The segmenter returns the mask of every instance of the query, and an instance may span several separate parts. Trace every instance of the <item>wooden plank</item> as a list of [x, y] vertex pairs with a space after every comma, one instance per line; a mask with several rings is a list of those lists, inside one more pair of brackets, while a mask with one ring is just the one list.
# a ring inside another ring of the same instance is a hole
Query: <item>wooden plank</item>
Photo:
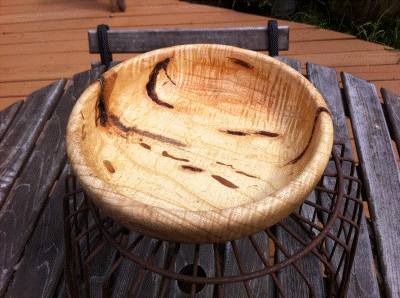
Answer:
[[[116, 278], [112, 292], [111, 297], [130, 297], [136, 283], [141, 275], [141, 274], [145, 274], [142, 280], [139, 280], [140, 284], [137, 285], [135, 297], [158, 297], [162, 284], [162, 277], [154, 272], [150, 272], [146, 273], [141, 266], [128, 259], [124, 259], [121, 264], [120, 267], [116, 273]], [[138, 238], [140, 234], [130, 231], [127, 243], [127, 248], [138, 257], [148, 260], [151, 256], [153, 249], [157, 246], [158, 240], [150, 237]], [[168, 242], [163, 242], [152, 263], [157, 266], [163, 267], [167, 260]], [[135, 240], [139, 241], [134, 247], [128, 248], [135, 244]]]
[[[178, 29], [151, 29], [129, 30], [110, 30], [109, 35], [110, 52], [145, 52], [156, 48], [158, 44], [163, 47], [179, 44], [194, 43], [216, 43], [227, 44], [255, 50], [267, 50], [267, 41], [266, 32], [254, 29], [264, 27], [253, 27], [254, 33], [250, 33], [251, 38], [246, 37], [245, 31], [251, 29], [241, 27], [240, 35], [233, 31], [232, 27], [226, 28], [227, 32], [213, 32], [209, 35], [206, 30], [216, 31], [217, 28], [192, 29], [188, 28]], [[361, 49], [364, 51], [370, 51], [383, 50], [384, 46], [377, 44], [370, 43], [356, 39], [347, 39], [345, 43], [341, 38], [340, 40], [334, 40], [300, 41], [290, 40], [290, 46], [291, 54], [306, 54], [326, 53], [333, 50], [335, 53], [356, 51]], [[87, 52], [87, 40], [82, 39], [78, 40], [74, 39], [70, 40], [64, 39], [65, 40], [50, 41], [46, 42], [46, 47], [43, 47], [43, 41], [32, 42], [25, 46], [17, 46], [13, 43], [6, 45], [1, 45], [1, 51], [4, 56], [24, 55], [32, 53], [43, 54], [73, 52]], [[288, 50], [289, 44], [287, 26], [280, 26], [280, 50]], [[89, 30], [90, 53], [99, 53], [96, 30]], [[198, 34], [193, 35], [188, 32], [185, 34], [186, 30], [198, 30]], [[204, 31], [203, 36], [198, 36]]]
[[[234, 276], [243, 274], [238, 264], [236, 254], [234, 248], [236, 244], [238, 253], [244, 264], [243, 268], [246, 273], [257, 271], [266, 268], [249, 238], [243, 238], [241, 239], [230, 242], [219, 244], [219, 248], [222, 271], [222, 276]], [[224, 297], [234, 298], [251, 297], [272, 297], [274, 294], [274, 285], [271, 276], [267, 275], [257, 279], [250, 280], [248, 283], [248, 287], [253, 296], [247, 296], [246, 286], [243, 282], [224, 284], [223, 287], [223, 293]], [[256, 242], [260, 247], [265, 259], [269, 260], [269, 237], [265, 232], [261, 232], [252, 236]]]
[[349, 109], [362, 172], [373, 226], [377, 244], [378, 254], [381, 266], [386, 297], [400, 297], [400, 285], [399, 281], [400, 271], [400, 245], [398, 239], [400, 223], [400, 218], [397, 213], [400, 207], [398, 196], [400, 192], [400, 173], [387, 126], [375, 86], [368, 82], [343, 72], [342, 79]]
[[368, 42], [362, 40], [356, 39], [349, 39], [344, 41], [342, 40], [331, 40], [299, 42], [293, 42], [290, 40], [290, 55], [314, 54], [318, 54], [323, 53], [323, 54], [332, 53], [342, 53], [358, 51], [368, 52], [369, 51], [384, 51], [385, 46]]
[[23, 252], [23, 250], [31, 234], [44, 203], [45, 203], [55, 180], [60, 172], [62, 163], [66, 158], [65, 132], [70, 113], [76, 101], [89, 84], [95, 80], [101, 73], [104, 68], [96, 68], [98, 69], [75, 75], [68, 87], [59, 101], [57, 106], [34, 150], [31, 156], [3, 207], [0, 213], [0, 234], [2, 238], [0, 251], [4, 252], [0, 255], [0, 296], [4, 294], [8, 283], [15, 271], [14, 267], [18, 262]]
[[6, 297], [38, 297], [47, 298], [53, 297], [59, 279], [63, 270], [64, 256], [64, 239], [63, 235], [64, 231], [63, 219], [63, 198], [65, 195], [65, 187], [64, 183], [66, 176], [72, 174], [72, 169], [69, 164], [66, 164], [55, 188], [45, 207], [26, 247], [24, 254], [14, 278], [7, 293]]
[[[296, 269], [295, 267], [291, 265], [283, 270], [277, 272], [277, 276], [286, 294], [286, 295], [300, 297], [309, 297], [310, 291], [304, 279]], [[314, 289], [316, 298], [325, 296], [324, 284], [322, 268], [322, 263], [311, 253], [301, 259], [297, 263], [306, 275], [311, 279]], [[304, 247], [281, 227], [278, 225], [275, 229], [275, 234], [277, 238], [284, 246], [288, 251], [290, 255], [293, 255]], [[304, 240], [310, 242], [309, 236], [301, 229], [297, 223], [288, 217], [281, 221], [285, 225], [292, 230]], [[288, 65], [300, 73], [302, 72], [301, 62], [296, 60], [290, 59], [286, 57], [273, 57]], [[315, 208], [305, 204], [301, 208], [301, 215], [312, 221], [317, 221], [314, 217]], [[280, 250], [276, 250], [276, 261], [281, 262], [287, 258]], [[309, 201], [315, 203], [317, 199], [314, 192], [306, 199]]]
[[342, 71], [356, 76], [368, 81], [380, 79], [378, 80], [400, 80], [399, 65], [394, 64], [392, 65], [385, 65], [384, 67], [381, 65], [364, 65], [358, 66], [356, 65], [352, 66], [332, 68], [336, 71]]
[[[268, 27], [250, 27], [246, 28], [238, 27], [235, 28], [215, 28], [193, 29], [158, 29], [136, 30], [109, 30], [107, 33], [109, 50], [113, 53], [139, 53], [176, 45], [187, 44], [221, 44], [235, 46], [255, 50], [268, 50]], [[278, 50], [287, 50], [289, 45], [289, 27], [281, 25], [278, 29]], [[100, 53], [99, 44], [96, 30], [89, 30], [88, 34], [89, 42], [89, 49], [90, 53]]]
[[21, 107], [24, 101], [22, 100], [21, 100], [1, 111], [0, 112], [0, 142], [7, 131], [11, 124]]
[[381, 92], [385, 103], [384, 107], [387, 115], [389, 116], [388, 123], [389, 128], [391, 131], [396, 143], [397, 149], [400, 150], [400, 97], [393, 93], [383, 88], [382, 87]]
[[[133, 27], [139, 28], [159, 26], [184, 25], [200, 24], [204, 27], [218, 27], [218, 23], [231, 23], [233, 28], [241, 25], [239, 23], [252, 21], [259, 22], [259, 26], [266, 26], [270, 18], [235, 12], [236, 11], [216, 9], [207, 13], [197, 12], [184, 13], [184, 11], [178, 9], [175, 12], [166, 14], [161, 8], [158, 13], [148, 14], [144, 10], [134, 16], [126, 17], [121, 16], [109, 18], [108, 16], [93, 18], [83, 18], [75, 19], [71, 17], [64, 19], [51, 20], [43, 22], [37, 22], [29, 23], [29, 27], [24, 23], [2, 24], [2, 31], [7, 33], [26, 32], [24, 33], [32, 32], [61, 31], [66, 28], [71, 29], [81, 29], [85, 30], [92, 28], [98, 24], [108, 24], [111, 29], [130, 29]], [[283, 26], [290, 24], [290, 27], [303, 28], [315, 28], [311, 26], [292, 22], [279, 21], [278, 25]]]
[[4, 204], [7, 197], [25, 162], [31, 153], [35, 143], [53, 110], [61, 94], [67, 80], [63, 79], [31, 94], [26, 101], [17, 118], [13, 123], [11, 129], [0, 144], [0, 158], [1, 162], [0, 167], [0, 207]]
[[[88, 1], [83, 1], [72, 7], [69, 3], [64, 4], [60, 3], [51, 5], [47, 4], [42, 6], [48, 7], [44, 9], [41, 7], [37, 5], [31, 7], [31, 12], [27, 6], [24, 13], [24, 5], [18, 8], [22, 10], [21, 13], [7, 14], [0, 15], [0, 24], [21, 23], [41, 22], [55, 20], [70, 19], [72, 15], [74, 19], [86, 18], [91, 19], [98, 17], [118, 16], [122, 18], [131, 17], [139, 14], [162, 14], [162, 10], [165, 14], [175, 13], [180, 10], [183, 13], [199, 12], [204, 13], [221, 10], [221, 8], [209, 6], [195, 5], [190, 5], [178, 2], [172, 3], [168, 5], [151, 5], [141, 8], [140, 13], [136, 10], [128, 8], [126, 12], [122, 14], [111, 14], [109, 3], [103, 3]], [[14, 8], [6, 8], [6, 10], [17, 10]], [[42, 8], [42, 11], [34, 11], [36, 10], [40, 10]], [[155, 4], [153, 1], [149, 3]]]
[[[67, 29], [60, 31], [47, 31], [31, 32], [27, 33], [21, 32], [3, 34], [0, 43], [1, 46], [6, 45], [18, 44], [20, 46], [24, 44], [31, 43], [43, 44], [44, 43], [62, 41], [80, 41], [86, 45], [87, 45], [87, 34], [85, 30], [77, 29]], [[341, 40], [346, 41], [350, 39], [356, 39], [356, 37], [342, 33], [333, 31], [315, 28], [305, 29], [297, 29], [290, 25], [290, 43], [295, 42], [318, 41], [322, 42], [328, 40]], [[128, 29], [169, 29], [186, 28], [198, 28], [205, 27], [201, 24], [187, 24], [163, 25], [142, 27], [146, 24], [142, 24], [142, 26]], [[242, 26], [250, 27], [267, 25], [268, 19], [266, 18], [263, 22], [257, 21], [253, 21], [241, 22]], [[218, 27], [223, 28], [236, 26], [230, 22], [225, 23], [218, 23]], [[283, 25], [286, 23], [279, 20], [279, 25]]]
[[392, 80], [384, 81], [374, 80], [369, 81], [376, 86], [375, 87], [379, 90], [383, 88], [389, 90], [395, 94], [400, 94], [400, 87], [399, 80]]
[[15, 44], [5, 45], [1, 45], [1, 51], [3, 56], [10, 56], [23, 55], [31, 53], [44, 53], [51, 54], [49, 53], [78, 52], [87, 52], [87, 43], [80, 40], [61, 40], [63, 41], [47, 42], [45, 47], [43, 46], [43, 42], [33, 42], [28, 45], [24, 46], [16, 46]]
[[0, 111], [4, 110], [5, 109], [19, 101], [25, 101], [26, 97], [11, 97], [6, 98], [0, 98]]
[[11, 44], [22, 46], [23, 44], [40, 43], [43, 45], [43, 43], [60, 41], [64, 41], [79, 40], [87, 43], [87, 33], [83, 30], [79, 29], [71, 30], [68, 28], [62, 31], [54, 31], [32, 32], [27, 33], [23, 32], [18, 32], [14, 33], [8, 32], [3, 33], [2, 37], [0, 40], [0, 50], [5, 45], [13, 45]]
[[50, 79], [52, 80], [47, 79], [49, 80], [37, 81], [29, 81], [5, 83], [0, 83], [0, 101], [2, 98], [19, 97], [26, 97], [40, 89], [44, 88], [53, 82], [54, 82], [55, 79]]
[[[277, 273], [277, 277], [281, 284], [285, 294], [289, 297], [311, 297], [312, 295], [310, 290], [305, 280], [300, 274], [304, 274], [311, 282], [315, 297], [325, 297], [325, 287], [321, 261], [311, 252], [296, 262], [301, 271], [294, 267], [293, 264], [278, 271]], [[289, 254], [289, 256], [293, 256], [304, 248], [298, 241], [279, 225], [277, 225], [275, 229], [275, 235], [280, 242], [285, 248]], [[308, 243], [312, 241], [308, 234], [291, 217], [287, 217], [279, 223], [284, 225], [297, 235]], [[314, 209], [310, 208], [305, 208], [309, 210], [302, 210], [302, 215], [308, 219], [313, 220]], [[276, 248], [276, 262], [281, 262], [287, 259], [287, 258], [279, 248]], [[308, 200], [315, 202], [316, 198], [313, 194]], [[283, 297], [279, 292], [277, 297]], [[303, 207], [309, 207], [311, 206], [305, 205]]]
[[[215, 272], [214, 253], [213, 244], [204, 244], [199, 247], [199, 256], [198, 271], [203, 269], [207, 277], [215, 277]], [[196, 245], [191, 244], [181, 244], [177, 259], [174, 266], [174, 271], [179, 273], [187, 266], [194, 266], [195, 262]], [[183, 292], [181, 288], [178, 286], [178, 282], [175, 280], [170, 280], [169, 287], [167, 293], [167, 297], [174, 298], [184, 298], [188, 296], [189, 292], [189, 286], [183, 286], [188, 293]], [[213, 297], [215, 285], [211, 284], [206, 284], [202, 290], [197, 293], [196, 298], [204, 298]]]
[[[111, 268], [118, 254], [117, 250], [103, 237], [103, 241], [99, 243], [97, 247], [98, 247], [103, 243], [108, 243], [98, 252], [97, 252], [89, 264], [89, 277], [90, 297], [95, 298], [99, 298], [107, 296], [103, 292], [103, 283], [108, 272]], [[112, 226], [106, 230], [112, 235], [118, 231], [122, 227], [119, 223], [114, 222]], [[117, 236], [119, 237], [114, 238], [118, 243], [121, 239], [121, 235]], [[82, 286], [82, 290], [86, 292], [86, 288]], [[94, 247], [92, 252], [94, 251]], [[88, 297], [88, 295], [85, 296]]]
[[324, 66], [330, 68], [335, 68], [353, 66], [383, 65], [396, 65], [400, 59], [400, 55], [396, 53], [385, 51], [369, 51], [365, 52], [361, 50], [350, 52], [335, 53], [301, 54], [297, 55], [291, 53], [291, 48], [290, 50], [281, 53], [282, 56], [290, 56], [290, 58], [301, 61], [302, 63], [306, 63], [308, 61], [313, 61], [313, 63]]
[[[347, 124], [337, 74], [334, 70], [311, 63], [307, 63], [307, 74], [309, 79], [321, 94], [329, 107], [334, 127], [334, 141], [345, 143], [345, 152], [344, 156], [348, 158], [353, 159], [352, 149], [349, 132], [347, 128]], [[348, 297], [379, 297], [379, 290], [374, 267], [374, 263], [365, 215], [361, 222], [361, 228], [355, 257], [349, 284]], [[343, 163], [343, 169], [345, 173], [349, 174], [349, 164]], [[328, 242], [329, 249], [333, 249], [332, 245], [332, 241]], [[340, 261], [336, 258], [334, 260], [336, 267]], [[352, 213], [354, 209], [349, 209], [348, 216]], [[334, 169], [328, 168], [329, 171], [335, 173]], [[353, 186], [352, 194], [356, 191], [355, 186]], [[332, 230], [337, 233], [337, 226]], [[334, 187], [332, 184], [326, 187]], [[329, 183], [327, 179], [325, 183]], [[357, 177], [357, 172], [354, 176]]]

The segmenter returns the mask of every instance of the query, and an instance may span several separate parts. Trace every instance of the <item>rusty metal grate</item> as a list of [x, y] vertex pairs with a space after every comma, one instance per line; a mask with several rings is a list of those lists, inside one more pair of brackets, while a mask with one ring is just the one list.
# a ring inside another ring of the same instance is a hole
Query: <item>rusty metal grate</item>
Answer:
[[[65, 273], [69, 297], [139, 297], [145, 286], [151, 287], [152, 297], [233, 297], [230, 293], [238, 291], [237, 285], [241, 285], [241, 290], [249, 297], [288, 297], [289, 287], [295, 285], [299, 291], [304, 290], [311, 297], [320, 297], [322, 292], [326, 297], [345, 297], [356, 247], [363, 210], [363, 205], [360, 199], [361, 183], [355, 176], [356, 167], [354, 161], [344, 157], [345, 144], [335, 143], [327, 169], [311, 196], [291, 215], [275, 225], [257, 234], [242, 239], [216, 244], [184, 244], [160, 240], [141, 235], [118, 224], [108, 217], [88, 199], [74, 176], [68, 176], [65, 182], [66, 194], [64, 201], [65, 241], [66, 254]], [[184, 296], [175, 295], [177, 291], [188, 294]], [[264, 293], [259, 293], [260, 284], [263, 288]], [[205, 290], [209, 294], [202, 294]], [[258, 279], [263, 281], [257, 284]], [[181, 260], [184, 255], [185, 261]]]

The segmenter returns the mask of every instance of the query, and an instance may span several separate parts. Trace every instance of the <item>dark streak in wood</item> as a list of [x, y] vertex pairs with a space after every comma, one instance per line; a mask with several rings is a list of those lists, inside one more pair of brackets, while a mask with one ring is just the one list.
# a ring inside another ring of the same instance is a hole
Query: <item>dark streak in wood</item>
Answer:
[[217, 161], [216, 163], [220, 165], [222, 165], [230, 167], [233, 169], [235, 168], [231, 165], [228, 165]]
[[113, 121], [113, 125], [122, 131], [122, 132], [127, 133], [131, 131], [137, 132], [135, 127], [128, 127], [121, 123], [119, 117], [115, 115], [111, 114], [113, 115], [110, 115], [110, 119]]
[[216, 175], [211, 175], [212, 179], [213, 178], [225, 186], [229, 187], [230, 188], [239, 188], [239, 187], [226, 179], [220, 176]]
[[168, 58], [163, 61], [157, 63], [149, 77], [149, 81], [146, 86], [146, 88], [148, 95], [152, 100], [152, 101], [161, 106], [164, 106], [171, 109], [175, 108], [172, 105], [165, 102], [159, 99], [157, 94], [155, 90], [157, 79], [157, 77], [161, 69], [164, 69], [166, 75], [173, 84], [175, 85], [175, 84], [168, 75], [166, 70], [167, 66], [170, 61], [170, 58]]
[[176, 160], [185, 162], [189, 162], [189, 160], [185, 159], [178, 158], [173, 156], [169, 154], [168, 153], [167, 151], [163, 151], [162, 154], [162, 156], [170, 158]]
[[86, 136], [85, 125], [84, 123], [82, 126], [82, 138], [81, 136], [82, 140], [85, 140]]
[[232, 61], [232, 62], [236, 64], [244, 67], [250, 69], [252, 69], [255, 68], [248, 63], [239, 59], [235, 58], [233, 58], [229, 57], [228, 59]]
[[103, 160], [103, 162], [105, 166], [110, 173], [115, 173], [116, 170], [115, 169], [111, 162], [107, 160]]
[[272, 137], [278, 137], [279, 135], [279, 134], [271, 132], [265, 131], [258, 131], [260, 132], [256, 132], [253, 134], [258, 134], [263, 136]]
[[139, 145], [148, 150], [151, 150], [151, 146], [148, 145], [144, 143], [139, 143]]
[[259, 179], [259, 177], [251, 175], [241, 171], [236, 171], [236, 173], [244, 175], [252, 178], [256, 178]]
[[101, 89], [101, 93], [100, 93], [97, 105], [97, 111], [98, 115], [96, 118], [96, 127], [97, 125], [97, 121], [100, 120], [100, 125], [104, 127], [105, 127], [108, 121], [107, 109], [106, 108], [104, 95], [105, 79], [102, 75], [97, 81], [100, 83]]
[[225, 131], [221, 131], [226, 133], [228, 134], [241, 136], [245, 136], [249, 134], [246, 133], [241, 131], [237, 131], [227, 130]]
[[81, 110], [81, 114], [83, 121], [85, 119], [82, 111]]
[[183, 165], [181, 167], [186, 170], [189, 170], [195, 172], [203, 172], [204, 170], [200, 168], [191, 166]]
[[136, 133], [142, 136], [146, 137], [166, 143], [176, 146], [181, 147], [186, 147], [186, 145], [176, 140], [160, 135], [156, 134], [143, 130], [138, 129], [134, 126], [129, 127], [124, 125], [120, 120], [118, 116], [112, 114], [109, 116], [112, 121], [114, 126], [120, 130], [123, 134], [118, 134], [121, 136], [125, 138], [127, 138], [127, 134], [132, 133]]
[[293, 164], [297, 163], [304, 155], [308, 149], [313, 137], [315, 130], [316, 125], [319, 115], [323, 112], [325, 112], [329, 114], [330, 116], [330, 113], [328, 109], [324, 107], [319, 107], [316, 112], [316, 116], [315, 117], [313, 126], [310, 138], [304, 150], [295, 158], [285, 165]]

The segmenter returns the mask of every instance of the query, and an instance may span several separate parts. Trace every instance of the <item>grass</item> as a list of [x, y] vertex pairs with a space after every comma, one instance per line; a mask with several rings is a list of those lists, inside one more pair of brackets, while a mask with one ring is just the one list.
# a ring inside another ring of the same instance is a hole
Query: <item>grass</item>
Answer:
[[[319, 28], [327, 29], [352, 35], [367, 41], [381, 44], [395, 48], [396, 51], [400, 51], [400, 15], [389, 17], [385, 11], [375, 18], [361, 23], [349, 20], [348, 18], [338, 16], [331, 12], [325, 0], [303, 0], [299, 2], [298, 12], [290, 16], [279, 16], [279, 19], [285, 19], [291, 21], [303, 23], [315, 26]], [[256, 14], [271, 17], [275, 17], [272, 13], [273, 1], [269, 0], [254, 0], [250, 6], [244, 6], [242, 1], [232, 1], [232, 9], [243, 10]]]

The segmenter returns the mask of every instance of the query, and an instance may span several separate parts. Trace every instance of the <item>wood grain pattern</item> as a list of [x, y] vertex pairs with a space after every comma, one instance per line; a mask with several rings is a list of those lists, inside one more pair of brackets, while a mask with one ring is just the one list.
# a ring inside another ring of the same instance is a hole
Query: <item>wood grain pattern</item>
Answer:
[[[163, 279], [161, 276], [153, 272], [147, 272], [139, 265], [128, 259], [124, 259], [116, 273], [116, 277], [112, 291], [111, 297], [130, 297], [135, 290], [135, 297], [159, 297]], [[148, 260], [151, 256], [153, 251], [159, 240], [148, 237], [141, 237], [139, 238], [137, 233], [130, 231], [127, 243], [127, 248], [138, 257]], [[163, 267], [170, 261], [167, 257], [168, 247], [167, 242], [163, 242], [152, 262], [155, 266]], [[136, 285], [136, 283], [141, 275], [141, 274], [145, 274], [142, 280], [139, 280], [140, 284]]]
[[31, 94], [26, 101], [16, 120], [14, 121], [10, 131], [2, 141], [0, 145], [0, 157], [1, 161], [0, 166], [0, 207], [4, 205], [6, 197], [9, 193], [25, 162], [31, 153], [35, 143], [53, 110], [62, 92], [63, 88], [66, 83], [65, 78]]
[[[182, 244], [180, 248], [177, 260], [174, 267], [175, 272], [185, 272], [184, 268], [191, 268], [185, 266], [190, 266], [195, 264], [195, 260], [197, 249], [199, 249], [198, 253], [199, 257], [198, 269], [198, 273], [203, 270], [207, 277], [215, 277], [214, 254], [213, 244], [208, 244], [199, 246], [187, 244]], [[169, 285], [167, 293], [167, 297], [176, 298], [183, 298], [188, 297], [188, 294], [181, 290], [183, 289], [188, 293], [191, 289], [191, 285], [182, 283], [180, 288], [177, 281], [172, 280]], [[214, 297], [215, 284], [205, 284], [202, 289], [198, 288], [199, 292], [196, 294], [196, 298], [201, 298]]]
[[[263, 258], [269, 261], [269, 237], [265, 232], [261, 232], [246, 238], [240, 239], [235, 241], [219, 244], [219, 248], [222, 271], [222, 276], [235, 276], [264, 269], [266, 268], [260, 256], [254, 247], [250, 239], [253, 238], [260, 247]], [[270, 297], [274, 294], [275, 288], [271, 275], [267, 275], [259, 278], [251, 280], [245, 283], [244, 282], [223, 284], [223, 291], [224, 297], [230, 297], [234, 298], [245, 297], [249, 297], [247, 293], [250, 292], [251, 296], [259, 298], [264, 297]], [[238, 261], [238, 255], [243, 263], [243, 268], [240, 268]]]
[[33, 297], [53, 297], [59, 278], [63, 272], [64, 254], [64, 227], [62, 219], [63, 217], [63, 198], [65, 194], [65, 187], [64, 183], [66, 176], [72, 174], [72, 170], [69, 164], [66, 164], [52, 195], [49, 199], [37, 223], [30, 239], [25, 248], [24, 256], [19, 265], [18, 269], [7, 293], [6, 297], [27, 297], [28, 292]]
[[394, 137], [398, 152], [400, 149], [400, 97], [389, 91], [383, 88], [382, 87], [381, 92], [385, 103], [384, 106], [387, 115], [389, 116], [387, 122], [388, 120], [388, 126], [390, 131]]
[[[109, 44], [109, 50], [113, 53], [141, 53], [166, 47], [184, 44], [219, 44], [230, 45], [255, 50], [268, 50], [268, 44], [267, 27], [248, 27], [246, 28], [212, 28], [190, 29], [159, 29], [125, 30], [109, 30], [107, 33]], [[289, 26], [280, 26], [278, 29], [278, 50], [288, 50], [289, 44]], [[89, 49], [90, 53], [100, 53], [97, 34], [97, 30], [89, 30], [88, 34], [89, 38]]]
[[[345, 143], [345, 152], [344, 156], [351, 159], [354, 159], [351, 147], [349, 132], [347, 127], [342, 98], [336, 71], [325, 67], [310, 63], [307, 63], [307, 74], [310, 80], [313, 84], [323, 96], [331, 112], [334, 128], [334, 141]], [[348, 294], [348, 297], [379, 297], [379, 293], [376, 270], [372, 265], [374, 263], [365, 215], [362, 218], [356, 254], [350, 278]], [[349, 164], [344, 162], [343, 167], [344, 173], [350, 174]], [[340, 263], [337, 253], [333, 259], [333, 261], [336, 266]], [[330, 183], [336, 183], [328, 178], [325, 183], [330, 184], [326, 187], [335, 187]], [[333, 243], [328, 238], [327, 245], [331, 252]], [[354, 207], [349, 209], [347, 215], [351, 217]], [[330, 165], [327, 171], [336, 172]], [[336, 234], [338, 227], [334, 225], [333, 230]], [[354, 195], [356, 190], [354, 185], [351, 193]], [[329, 205], [329, 200], [324, 203]], [[357, 172], [353, 175], [357, 178]]]
[[397, 211], [400, 206], [398, 195], [400, 191], [400, 178], [399, 169], [378, 95], [374, 85], [351, 75], [346, 73], [342, 73], [342, 79], [351, 117], [355, 139], [358, 148], [363, 148], [358, 153], [368, 199], [369, 207], [378, 249], [378, 255], [382, 270], [386, 297], [398, 297], [400, 293], [400, 285], [398, 281], [400, 274], [400, 246], [398, 240], [400, 221]]
[[186, 242], [207, 241], [211, 242], [243, 237], [263, 229], [293, 211], [313, 189], [327, 162], [332, 141], [332, 126], [329, 112], [322, 98], [305, 78], [275, 59], [251, 51], [220, 45], [188, 45], [154, 51], [117, 65], [87, 90], [73, 111], [68, 129], [68, 153], [74, 169], [87, 191], [98, 205], [109, 215], [129, 227], [160, 238]]
[[0, 112], [0, 142], [7, 131], [11, 124], [21, 107], [24, 101], [20, 100]]
[[74, 77], [58, 103], [31, 156], [2, 209], [0, 213], [0, 234], [2, 238], [1, 242], [3, 254], [0, 255], [0, 295], [4, 294], [9, 280], [10, 280], [14, 271], [14, 267], [17, 263], [29, 238], [40, 213], [53, 185], [56, 178], [60, 172], [62, 164], [66, 160], [65, 137], [65, 129], [69, 115], [77, 99], [92, 81], [98, 77], [104, 68], [98, 68], [98, 69], [79, 74]]
[[[316, 297], [325, 297], [325, 286], [323, 277], [322, 264], [312, 252], [310, 252], [295, 263], [300, 267], [296, 269], [293, 264], [277, 272], [277, 276], [285, 292], [288, 297], [311, 297], [313, 294]], [[282, 227], [278, 225], [275, 232], [277, 237], [285, 247], [287, 252], [290, 255], [286, 256], [279, 248], [276, 248], [276, 261], [281, 262], [301, 251], [304, 247], [287, 232]], [[306, 232], [291, 217], [287, 217], [280, 222], [295, 233], [302, 239], [310, 243], [311, 240]], [[312, 286], [312, 290], [310, 289], [302, 275], [307, 276], [311, 282]], [[278, 297], [283, 297], [282, 295], [278, 294]]]

